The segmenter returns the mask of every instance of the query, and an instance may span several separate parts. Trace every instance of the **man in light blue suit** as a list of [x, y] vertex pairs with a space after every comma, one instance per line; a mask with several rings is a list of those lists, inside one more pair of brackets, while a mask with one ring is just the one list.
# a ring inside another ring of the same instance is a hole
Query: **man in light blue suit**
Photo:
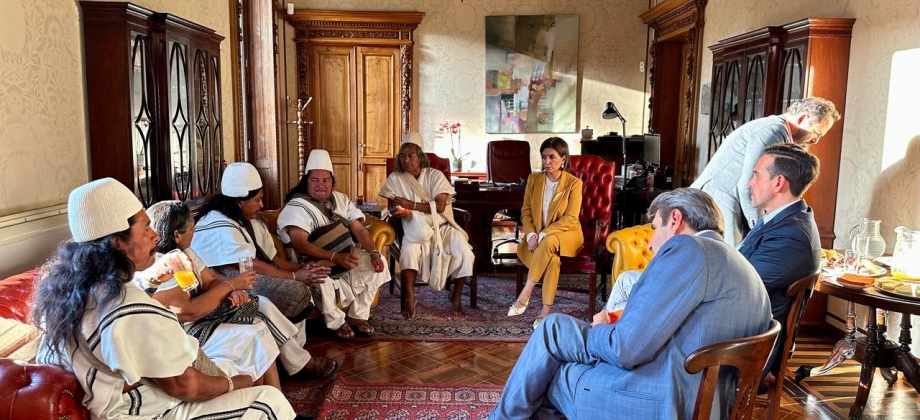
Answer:
[[[684, 188], [661, 194], [651, 204], [649, 214], [654, 230], [652, 245], [658, 252], [634, 288], [621, 318], [613, 325], [600, 320], [593, 326], [566, 315], [553, 314], [537, 327], [512, 371], [497, 406], [490, 414], [489, 419], [528, 419], [541, 408], [554, 408], [570, 419], [687, 419], [691, 417], [701, 376], [686, 373], [682, 365], [689, 354], [708, 344], [764, 333], [771, 323], [769, 300], [761, 280], [750, 264], [735, 250], [721, 241], [722, 217], [712, 198], [702, 190]], [[714, 404], [713, 418], [727, 417], [734, 397], [735, 378], [727, 373], [721, 379]]]
[[[819, 161], [816, 157], [801, 147], [793, 144], [779, 144], [767, 148], [755, 167], [749, 185], [752, 203], [766, 214], [755, 226], [739, 247], [739, 252], [750, 261], [762, 279], [770, 299], [773, 317], [784, 327], [792, 301], [785, 294], [786, 288], [799, 279], [817, 272], [820, 258], [820, 237], [812, 210], [801, 197], [817, 178], [819, 170]], [[786, 332], [784, 328], [777, 341], [767, 366], [775, 374], [778, 370], [780, 362], [778, 349], [782, 346]]]

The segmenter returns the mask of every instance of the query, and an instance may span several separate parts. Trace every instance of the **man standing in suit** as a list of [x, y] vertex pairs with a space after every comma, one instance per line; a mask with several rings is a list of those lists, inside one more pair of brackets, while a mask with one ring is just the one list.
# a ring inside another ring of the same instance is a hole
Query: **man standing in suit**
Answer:
[[[594, 326], [566, 315], [551, 314], [537, 327], [512, 371], [497, 406], [490, 414], [490, 419], [528, 419], [545, 403], [571, 419], [661, 419], [690, 418], [701, 376], [686, 373], [683, 366], [686, 356], [701, 347], [718, 342], [759, 334], [767, 330], [771, 321], [767, 294], [754, 268], [736, 251], [721, 240], [722, 218], [712, 198], [700, 190], [684, 188], [661, 194], [650, 205], [649, 214], [655, 231], [651, 244], [659, 251], [632, 292], [626, 311], [614, 325], [600, 319]], [[714, 413], [727, 414], [734, 395], [734, 384], [730, 375], [720, 378]]]
[[[765, 216], [758, 222], [741, 244], [738, 250], [754, 267], [762, 279], [770, 299], [772, 316], [784, 326], [792, 300], [785, 295], [785, 289], [797, 280], [816, 272], [819, 268], [820, 250], [820, 238], [812, 210], [801, 197], [812, 184], [819, 174], [819, 160], [802, 147], [792, 144], [779, 144], [766, 148], [762, 157], [758, 160], [748, 185], [751, 192], [751, 202], [758, 210], [766, 212]], [[779, 361], [778, 352], [774, 351], [767, 366], [774, 370]], [[787, 331], [783, 331], [777, 342], [775, 349], [781, 347]]]
[[721, 210], [725, 221], [725, 241], [731, 245], [737, 245], [760, 217], [761, 213], [750, 201], [751, 194], [748, 184], [754, 165], [763, 154], [764, 149], [770, 145], [784, 143], [794, 143], [807, 147], [817, 143], [841, 117], [832, 102], [818, 97], [809, 97], [801, 100], [791, 105], [783, 115], [768, 116], [746, 123], [726, 137], [716, 153], [691, 187], [701, 189], [711, 194]]

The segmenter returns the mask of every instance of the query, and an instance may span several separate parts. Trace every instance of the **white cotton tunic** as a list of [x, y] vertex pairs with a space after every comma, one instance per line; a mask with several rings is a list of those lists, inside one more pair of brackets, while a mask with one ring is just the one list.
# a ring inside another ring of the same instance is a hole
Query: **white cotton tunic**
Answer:
[[239, 260], [244, 257], [256, 258], [256, 249], [254, 243], [258, 244], [270, 260], [277, 254], [270, 231], [260, 219], [254, 219], [250, 221], [255, 235], [255, 242], [243, 226], [217, 211], [211, 211], [199, 220], [196, 225], [196, 231], [190, 247], [198, 254], [208, 267], [217, 267], [230, 264], [238, 264]]
[[[274, 363], [280, 352], [278, 343], [284, 343], [297, 333], [297, 328], [281, 314], [268, 298], [259, 296], [259, 311], [269, 319], [270, 325], [256, 317], [252, 324], [221, 323], [201, 347], [205, 354], [223, 371], [230, 376], [244, 374], [258, 380]], [[201, 273], [207, 266], [191, 248], [184, 251], [192, 261], [195, 273], [200, 279]], [[156, 291], [160, 293], [180, 286], [174, 278], [156, 287]], [[187, 332], [196, 322], [191, 321], [181, 324]], [[160, 258], [162, 254], [158, 254], [156, 258]], [[136, 281], [141, 277], [135, 276]]]
[[[456, 228], [449, 224], [442, 214], [437, 214], [435, 222], [439, 224], [442, 246], [445, 252], [451, 256], [448, 271], [448, 276], [454, 279], [472, 276], [475, 257], [465, 232]], [[401, 245], [400, 264], [402, 268], [419, 271], [419, 280], [434, 285], [424, 273], [429, 273], [432, 251], [430, 242], [421, 243], [409, 242], [404, 235]], [[442, 172], [429, 168], [423, 168], [417, 180], [432, 199], [440, 194], [448, 194], [448, 201], [444, 213], [453, 212], [451, 203], [456, 192]], [[402, 180], [395, 171], [387, 179], [381, 191], [381, 195], [388, 196], [393, 194], [417, 202], [424, 202], [423, 198], [418, 196], [408, 184]], [[417, 215], [426, 216], [419, 212], [413, 212], [413, 216]], [[444, 287], [442, 282], [439, 287]]]
[[[344, 307], [349, 307], [349, 317], [365, 320], [369, 317], [371, 304], [380, 286], [389, 281], [389, 272], [386, 261], [382, 260], [384, 267], [380, 273], [375, 271], [368, 250], [362, 250], [359, 255], [360, 261], [357, 266], [339, 279], [326, 278], [326, 282], [318, 287], [323, 296], [336, 296], [337, 299], [323, 299], [321, 309], [328, 328], [338, 329], [344, 321], [345, 314], [335, 304], [336, 300]], [[278, 217], [278, 233], [283, 243], [289, 244], [291, 240], [288, 229], [294, 227], [301, 229], [309, 234], [334, 222], [312, 203], [302, 198], [294, 198], [284, 205]], [[335, 202], [335, 214], [348, 223], [357, 220], [362, 220], [366, 217], [345, 195], [334, 190], [329, 202]], [[292, 261], [298, 261], [298, 256], [294, 252], [291, 256]]]

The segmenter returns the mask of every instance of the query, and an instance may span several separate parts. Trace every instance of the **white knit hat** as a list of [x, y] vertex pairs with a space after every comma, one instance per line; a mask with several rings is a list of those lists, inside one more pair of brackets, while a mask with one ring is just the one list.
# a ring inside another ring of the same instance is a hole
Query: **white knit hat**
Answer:
[[263, 186], [259, 173], [254, 166], [246, 162], [235, 162], [228, 165], [225, 170], [221, 182], [221, 193], [228, 197], [242, 198], [247, 196], [250, 191], [257, 190]]
[[333, 171], [333, 165], [328, 151], [321, 149], [313, 149], [310, 153], [307, 161], [305, 165], [304, 172], [312, 170], [326, 170], [332, 173]]
[[424, 151], [424, 139], [419, 133], [415, 132], [411, 132], [404, 135], [402, 139], [402, 144], [411, 143], [418, 145]]
[[129, 189], [119, 182], [112, 178], [103, 178], [78, 187], [69, 194], [68, 203], [68, 221], [74, 242], [86, 242], [101, 238], [108, 235], [130, 229], [128, 219], [143, 209], [141, 202]]

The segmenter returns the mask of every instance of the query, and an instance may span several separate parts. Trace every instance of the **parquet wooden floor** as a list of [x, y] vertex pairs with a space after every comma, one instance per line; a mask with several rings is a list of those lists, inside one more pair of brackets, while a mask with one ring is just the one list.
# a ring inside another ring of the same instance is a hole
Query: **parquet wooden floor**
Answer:
[[[311, 339], [307, 347], [313, 355], [334, 357], [341, 363], [341, 375], [349, 381], [365, 383], [380, 382], [466, 384], [504, 384], [523, 348], [524, 343], [463, 343], [386, 341], [342, 342], [321, 338]], [[855, 395], [859, 373], [859, 363], [847, 361], [826, 376], [805, 379], [800, 386], [787, 379], [784, 391], [780, 420], [804, 419], [845, 419]], [[920, 419], [920, 398], [910, 385], [901, 379], [889, 389], [883, 379], [877, 373], [863, 419]], [[796, 354], [789, 363], [791, 371], [803, 364], [820, 365], [833, 348], [833, 341], [825, 337], [804, 336], [797, 341]], [[765, 411], [758, 407], [755, 411], [755, 419], [765, 419]]]

